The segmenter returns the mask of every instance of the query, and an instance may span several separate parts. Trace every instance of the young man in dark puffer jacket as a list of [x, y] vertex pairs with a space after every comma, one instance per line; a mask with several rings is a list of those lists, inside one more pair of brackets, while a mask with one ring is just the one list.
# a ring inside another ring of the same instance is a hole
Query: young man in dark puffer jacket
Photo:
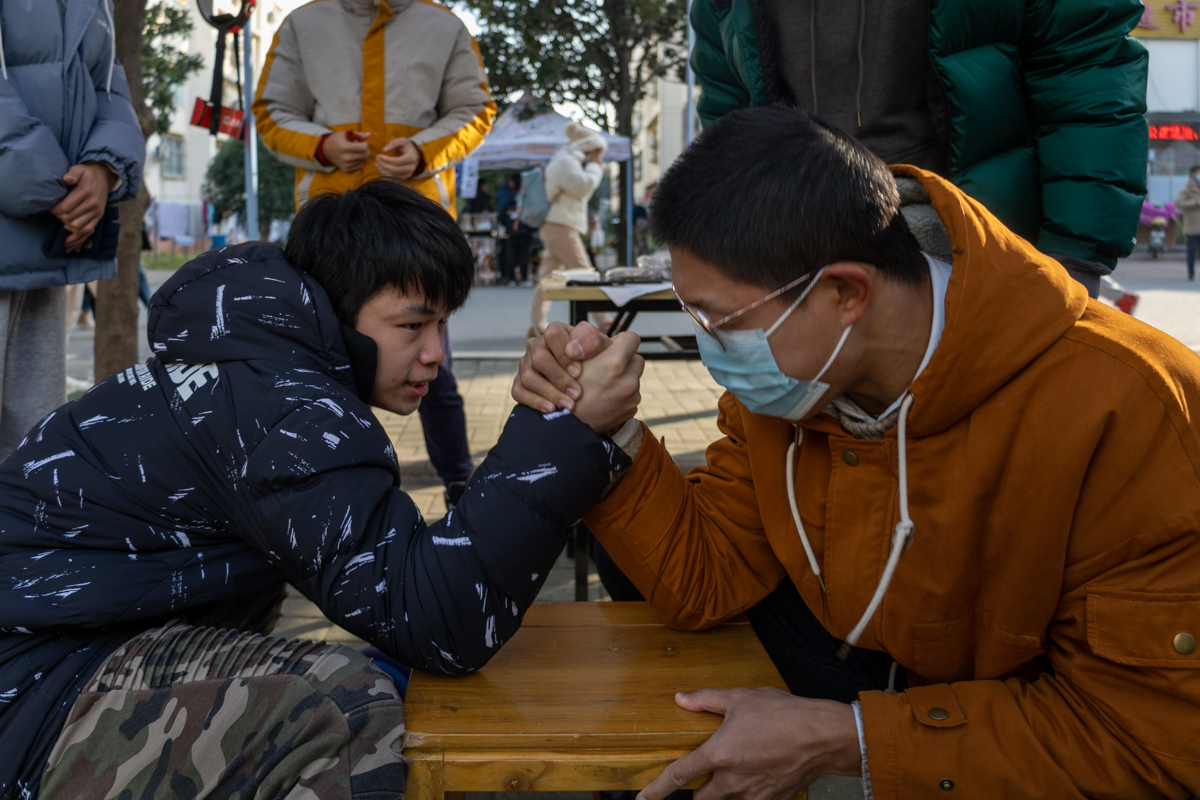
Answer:
[[400, 757], [403, 712], [396, 689], [366, 658], [344, 647], [282, 640], [204, 625], [206, 610], [290, 582], [337, 624], [418, 669], [454, 675], [480, 668], [514, 634], [563, 545], [567, 532], [630, 460], [601, 434], [633, 412], [606, 398], [606, 389], [637, 378], [613, 368], [588, 389], [596, 401], [572, 414], [547, 414], [518, 407], [457, 507], [442, 520], [428, 524], [402, 490], [395, 452], [368, 404], [406, 415], [415, 411], [441, 360], [446, 317], [466, 300], [473, 274], [472, 254], [450, 216], [402, 184], [375, 181], [341, 195], [322, 195], [297, 215], [285, 251], [258, 242], [209, 252], [182, 269], [153, 298], [147, 330], [156, 358], [111, 377], [44, 419], [0, 468], [0, 778], [0, 797], [196, 796], [204, 793], [279, 796], [302, 786], [317, 798], [401, 796], [407, 771]]

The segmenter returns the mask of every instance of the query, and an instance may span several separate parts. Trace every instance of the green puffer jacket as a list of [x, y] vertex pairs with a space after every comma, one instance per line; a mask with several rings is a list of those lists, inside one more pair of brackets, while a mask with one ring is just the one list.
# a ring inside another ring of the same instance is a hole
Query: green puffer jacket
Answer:
[[[1130, 253], [1145, 192], [1148, 139], [1145, 98], [1148, 56], [1143, 45], [1128, 36], [1144, 10], [1139, 0], [927, 0], [930, 59], [941, 90], [931, 93], [930, 114], [945, 150], [946, 176], [998, 216], [1008, 227], [1047, 253], [1066, 255], [1111, 266]], [[691, 19], [697, 37], [691, 63], [703, 92], [697, 108], [704, 125], [733, 110], [788, 99], [779, 95], [774, 60], [776, 41], [760, 46], [759, 36], [770, 34], [759, 0], [694, 0]]]

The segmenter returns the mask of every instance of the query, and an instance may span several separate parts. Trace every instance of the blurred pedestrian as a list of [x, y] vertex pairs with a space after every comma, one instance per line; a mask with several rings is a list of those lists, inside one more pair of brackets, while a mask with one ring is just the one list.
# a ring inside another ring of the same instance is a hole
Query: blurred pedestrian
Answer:
[[537, 274], [538, 286], [534, 294], [531, 310], [531, 336], [545, 331], [550, 303], [542, 299], [542, 283], [549, 274], [560, 269], [595, 269], [590, 262], [581, 237], [588, 232], [587, 203], [603, 178], [602, 160], [608, 146], [602, 135], [572, 121], [565, 130], [569, 140], [554, 156], [545, 169], [545, 193], [551, 207], [539, 232], [544, 250]]
[[115, 55], [112, 0], [62, 0], [52, 3], [0, 3], [0, 168], [4, 189], [0, 196], [0, 348], [0, 458], [8, 455], [34, 425], [65, 400], [67, 285], [112, 277], [116, 268], [117, 203], [136, 196], [141, 182], [146, 143], [129, 97], [125, 74]]
[[1188, 277], [1189, 281], [1195, 281], [1195, 265], [1197, 250], [1200, 245], [1200, 166], [1192, 166], [1188, 179], [1177, 195], [1175, 201], [1177, 212], [1182, 221], [1182, 231], [1186, 239], [1186, 253]]
[[477, 184], [476, 195], [467, 204], [464, 210], [470, 214], [481, 214], [493, 211], [492, 198], [485, 179], [480, 178]]
[[[444, 7], [424, 0], [341, 0], [304, 5], [285, 18], [270, 47], [253, 106], [257, 128], [266, 146], [282, 160], [297, 167], [295, 197], [297, 209], [318, 192], [341, 192], [379, 176], [402, 181], [456, 215], [454, 167], [482, 143], [496, 115], [479, 49], [460, 19]], [[447, 333], [447, 356], [419, 409], [431, 460], [445, 485], [448, 506], [462, 494], [472, 470], [462, 399], [449, 368], [451, 358]]]
[[502, 282], [510, 287], [516, 285], [513, 268], [513, 258], [512, 235], [515, 230], [516, 212], [521, 182], [520, 174], [515, 172], [510, 174], [498, 190], [496, 199], [498, 248], [498, 259]]

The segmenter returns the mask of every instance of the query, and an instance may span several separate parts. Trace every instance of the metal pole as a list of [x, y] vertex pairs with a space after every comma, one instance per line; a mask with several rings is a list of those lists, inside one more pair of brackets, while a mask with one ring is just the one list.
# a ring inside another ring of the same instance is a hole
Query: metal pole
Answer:
[[626, 240], [625, 265], [631, 267], [634, 263], [633, 255], [634, 251], [633, 230], [633, 183], [634, 179], [633, 168], [633, 157], [631, 148], [631, 155], [626, 161], [626, 173], [627, 177], [623, 202], [625, 214]]
[[255, 240], [259, 238], [258, 190], [258, 169], [256, 133], [251, 107], [254, 93], [253, 38], [251, 31], [251, 21], [247, 20], [246, 26], [243, 32], [244, 46], [244, 86], [245, 132], [244, 147], [246, 210], [246, 227], [248, 239]]
[[687, 31], [686, 95], [686, 116], [684, 125], [685, 147], [691, 143], [695, 136], [695, 100], [694, 96], [695, 76], [691, 64], [691, 58], [695, 45], [695, 33], [690, 21], [690, 15], [692, 0], [687, 1], [687, 14], [688, 18]]

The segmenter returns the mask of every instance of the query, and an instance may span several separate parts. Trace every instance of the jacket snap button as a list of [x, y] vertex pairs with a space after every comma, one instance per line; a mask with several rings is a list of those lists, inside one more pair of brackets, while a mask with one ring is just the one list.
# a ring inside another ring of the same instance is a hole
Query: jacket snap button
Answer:
[[855, 453], [851, 451], [843, 451], [843, 459], [846, 464], [852, 467], [858, 465], [859, 459]]
[[928, 716], [935, 721], [942, 721], [947, 719], [949, 715], [948, 711], [945, 708], [936, 707], [929, 709]]
[[1182, 655], [1189, 655], [1195, 652], [1197, 645], [1196, 639], [1191, 633], [1178, 633], [1173, 638], [1172, 643], [1175, 650]]
[[953, 789], [955, 784], [950, 779], [945, 779], [939, 782], [939, 788], [944, 791], [949, 791]]

